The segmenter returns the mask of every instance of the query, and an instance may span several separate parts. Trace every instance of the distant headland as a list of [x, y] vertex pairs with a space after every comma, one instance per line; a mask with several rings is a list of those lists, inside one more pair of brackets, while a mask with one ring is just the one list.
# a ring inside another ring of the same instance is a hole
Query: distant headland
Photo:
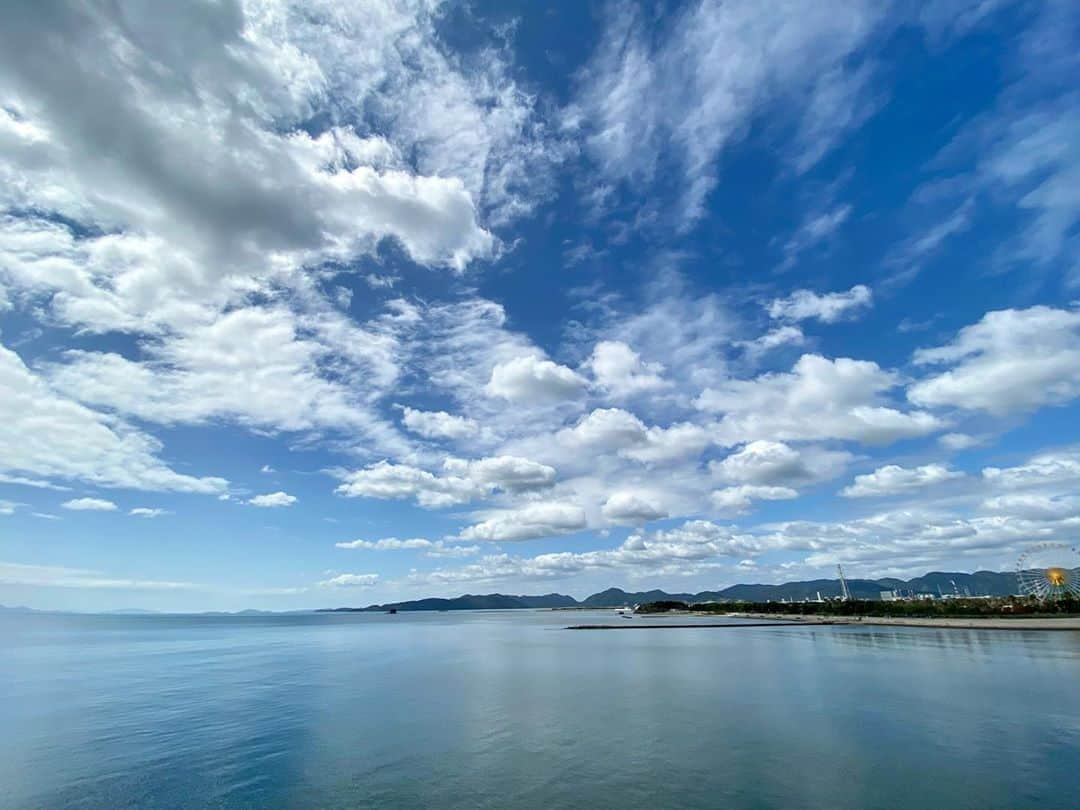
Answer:
[[[630, 592], [617, 588], [610, 588], [591, 595], [580, 601], [568, 595], [553, 593], [544, 595], [468, 594], [453, 598], [426, 598], [357, 607], [325, 608], [316, 612], [454, 611], [463, 610], [562, 608], [614, 608], [662, 602], [697, 604], [713, 602], [799, 602], [818, 599], [838, 599], [843, 594], [840, 579], [818, 579], [777, 584], [739, 584], [719, 590], [694, 593], [671, 593], [661, 590]], [[921, 595], [939, 597], [1006, 597], [1017, 593], [1017, 576], [1013, 573], [979, 571], [972, 573], [950, 572], [933, 572], [908, 580], [892, 578], [846, 580], [851, 598], [856, 600], [879, 601], [892, 595]]]

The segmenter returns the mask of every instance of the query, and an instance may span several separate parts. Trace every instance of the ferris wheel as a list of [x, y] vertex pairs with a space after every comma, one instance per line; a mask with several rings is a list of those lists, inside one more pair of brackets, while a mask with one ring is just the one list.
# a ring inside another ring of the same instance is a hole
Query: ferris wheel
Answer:
[[1061, 543], [1041, 543], [1033, 546], [1021, 554], [1017, 561], [1017, 578], [1021, 594], [1045, 600], [1080, 597], [1080, 552], [1076, 547]]

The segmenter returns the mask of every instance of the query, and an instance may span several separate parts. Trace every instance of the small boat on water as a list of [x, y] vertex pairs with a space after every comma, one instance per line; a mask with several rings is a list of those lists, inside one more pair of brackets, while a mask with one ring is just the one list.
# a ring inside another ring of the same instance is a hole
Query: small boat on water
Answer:
[[396, 608], [391, 608], [386, 612], [391, 615], [396, 615], [398, 611], [397, 610]]

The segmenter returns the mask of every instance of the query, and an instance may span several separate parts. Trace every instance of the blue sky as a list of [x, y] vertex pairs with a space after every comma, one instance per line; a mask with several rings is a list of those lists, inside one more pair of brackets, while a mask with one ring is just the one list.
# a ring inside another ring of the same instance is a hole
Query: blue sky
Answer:
[[251, 1], [148, 9], [139, 3], [23, 4], [7, 14], [0, 45], [0, 603], [71, 609], [309, 608], [468, 592], [588, 593], [610, 585], [692, 590], [831, 575], [840, 562], [853, 577], [1009, 567], [1033, 541], [1077, 542], [1080, 531], [1078, 404], [1080, 393], [1080, 33], [1077, 5], [1069, 2], [726, 2], [467, 3]]

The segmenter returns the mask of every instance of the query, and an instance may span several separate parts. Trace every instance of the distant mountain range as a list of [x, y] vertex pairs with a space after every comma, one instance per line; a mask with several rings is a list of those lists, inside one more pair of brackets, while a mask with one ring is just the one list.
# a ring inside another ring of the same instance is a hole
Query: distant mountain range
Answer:
[[[841, 587], [838, 578], [790, 582], [777, 585], [757, 584], [740, 584], [719, 590], [694, 593], [671, 593], [660, 590], [628, 592], [618, 588], [610, 588], [579, 601], [569, 596], [555, 593], [539, 596], [492, 594], [482, 595], [467, 594], [456, 598], [430, 598], [389, 603], [356, 608], [348, 607], [325, 609], [318, 612], [384, 612], [392, 609], [400, 611], [443, 611], [489, 609], [556, 608], [613, 608], [659, 601], [703, 602], [718, 601], [770, 601], [815, 599], [819, 594], [824, 598], [841, 596]], [[891, 578], [873, 579], [847, 579], [848, 588], [854, 598], [877, 600], [883, 591], [926, 593], [935, 595], [1008, 596], [1017, 592], [1016, 574], [986, 571], [979, 571], [974, 573], [934, 572], [908, 580]]]
[[[441, 611], [551, 608], [613, 608], [660, 601], [700, 602], [723, 601], [741, 601], [754, 602], [814, 599], [820, 594], [823, 598], [834, 598], [842, 594], [839, 579], [821, 579], [778, 584], [739, 584], [716, 591], [693, 593], [671, 593], [660, 590], [633, 592], [612, 588], [596, 593], [580, 601], [568, 595], [553, 593], [538, 596], [494, 594], [478, 595], [468, 594], [454, 598], [428, 598], [357, 607], [326, 608], [315, 612]], [[1014, 573], [979, 571], [974, 573], [933, 572], [908, 580], [891, 578], [846, 580], [853, 598], [878, 600], [884, 590], [938, 595], [1009, 596], [1017, 592], [1017, 581]], [[268, 611], [247, 610], [236, 613], [208, 613], [203, 615], [260, 615]], [[0, 606], [0, 612], [41, 612], [29, 608]], [[113, 613], [133, 615], [154, 611], [124, 610]]]
[[354, 608], [346, 607], [330, 609], [323, 609], [316, 612], [383, 612], [393, 609], [403, 611], [434, 611], [548, 608], [563, 607], [577, 607], [581, 605], [574, 597], [558, 594], [550, 594], [538, 596], [521, 596], [497, 594], [479, 595], [467, 595], [454, 598], [431, 598], [374, 605], [362, 608]]

